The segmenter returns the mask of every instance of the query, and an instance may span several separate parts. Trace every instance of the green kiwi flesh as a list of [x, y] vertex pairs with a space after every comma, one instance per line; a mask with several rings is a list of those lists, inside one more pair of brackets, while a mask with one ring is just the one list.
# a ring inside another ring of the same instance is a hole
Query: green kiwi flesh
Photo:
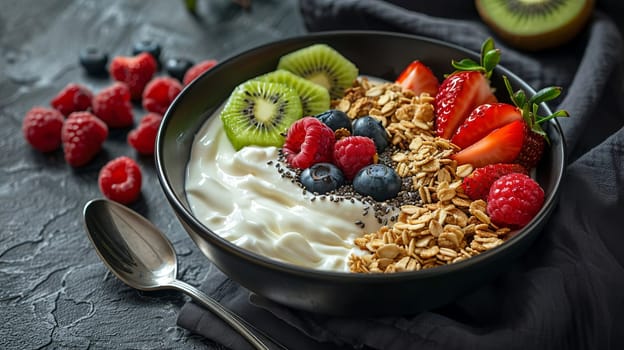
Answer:
[[277, 70], [257, 77], [257, 80], [283, 84], [288, 86], [295, 90], [300, 97], [303, 113], [304, 116], [313, 115], [326, 111], [330, 108], [330, 96], [328, 90], [324, 87], [312, 82], [286, 70], [279, 69]]
[[475, 5], [480, 16], [483, 20], [498, 36], [511, 45], [522, 49], [534, 51], [558, 46], [570, 40], [580, 32], [593, 12], [594, 0], [476, 0]]
[[346, 88], [351, 87], [358, 75], [358, 68], [350, 61], [334, 49], [324, 44], [316, 44], [292, 52], [281, 57], [277, 68], [287, 70], [306, 79], [325, 87], [330, 92], [330, 97], [334, 99], [342, 97]]
[[243, 83], [236, 87], [227, 101], [220, 115], [226, 135], [236, 150], [250, 145], [282, 147], [284, 141], [284, 134], [293, 122], [302, 117], [302, 108], [299, 96], [293, 89], [283, 84], [251, 80]]

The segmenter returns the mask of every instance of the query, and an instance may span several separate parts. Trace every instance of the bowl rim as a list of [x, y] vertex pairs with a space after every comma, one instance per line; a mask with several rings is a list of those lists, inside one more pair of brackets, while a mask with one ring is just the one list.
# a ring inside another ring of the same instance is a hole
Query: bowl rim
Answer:
[[[560, 125], [556, 119], [549, 120], [550, 130], [556, 133], [561, 140], [562, 168], [553, 185], [554, 191], [548, 194], [540, 210], [533, 219], [516, 234], [499, 246], [459, 262], [427, 269], [390, 273], [355, 273], [347, 271], [321, 270], [285, 262], [265, 256], [238, 246], [215, 233], [194, 216], [191, 210], [184, 205], [176, 195], [169, 182], [169, 178], [164, 169], [164, 134], [179, 104], [185, 97], [187, 90], [191, 90], [203, 79], [210, 76], [216, 71], [257, 51], [261, 51], [273, 46], [312, 40], [323, 40], [330, 37], [339, 36], [370, 37], [370, 36], [397, 37], [413, 41], [420, 41], [456, 50], [466, 55], [479, 57], [478, 53], [455, 44], [432, 38], [411, 34], [377, 30], [332, 30], [287, 37], [255, 46], [228, 57], [190, 83], [173, 101], [164, 115], [157, 134], [155, 156], [157, 175], [163, 192], [175, 211], [196, 228], [201, 229], [199, 236], [251, 263], [284, 273], [302, 276], [308, 278], [320, 278], [324, 280], [338, 280], [348, 282], [385, 283], [424, 279], [434, 276], [455, 273], [485, 263], [492, 257], [500, 254], [516, 245], [521, 244], [524, 238], [542, 225], [541, 221], [557, 206], [560, 186], [566, 170], [567, 156], [565, 139]], [[530, 85], [500, 64], [494, 69], [524, 84], [528, 93], [534, 94], [535, 90]], [[201, 127], [206, 119], [193, 134], [193, 140]], [[546, 104], [542, 104], [542, 108], [550, 109]], [[188, 159], [185, 159], [185, 170], [188, 165]]]

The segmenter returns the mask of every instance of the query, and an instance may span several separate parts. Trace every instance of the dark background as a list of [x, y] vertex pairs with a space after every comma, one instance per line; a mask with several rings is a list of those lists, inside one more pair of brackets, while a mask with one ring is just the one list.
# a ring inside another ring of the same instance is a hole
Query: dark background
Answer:
[[[126, 286], [109, 273], [97, 256], [86, 236], [83, 226], [82, 209], [87, 200], [101, 196], [97, 186], [97, 172], [108, 160], [125, 154], [139, 161], [144, 177], [141, 200], [130, 206], [145, 215], [171, 239], [179, 255], [179, 278], [196, 286], [202, 283], [212, 267], [186, 234], [167, 203], [158, 182], [152, 157], [140, 157], [126, 143], [127, 129], [110, 129], [110, 135], [96, 159], [83, 168], [73, 169], [64, 162], [61, 150], [48, 154], [42, 154], [30, 148], [21, 134], [22, 120], [26, 112], [35, 105], [48, 106], [54, 95], [70, 82], [82, 83], [96, 92], [112, 82], [107, 78], [91, 78], [84, 73], [78, 62], [78, 51], [89, 45], [95, 45], [112, 55], [130, 55], [133, 42], [147, 38], [155, 40], [163, 46], [162, 57], [183, 56], [198, 61], [210, 58], [221, 60], [255, 46], [288, 36], [300, 35], [305, 32], [296, 0], [255, 0], [247, 12], [229, 0], [199, 0], [196, 18], [186, 11], [182, 0], [156, 1], [130, 0], [107, 1], [93, 0], [76, 1], [62, 0], [0, 0], [0, 194], [0, 349], [173, 348], [197, 349], [214, 348], [213, 344], [176, 326], [177, 313], [188, 298], [179, 292], [138, 292]], [[134, 110], [135, 122], [143, 116], [144, 111], [138, 106]]]

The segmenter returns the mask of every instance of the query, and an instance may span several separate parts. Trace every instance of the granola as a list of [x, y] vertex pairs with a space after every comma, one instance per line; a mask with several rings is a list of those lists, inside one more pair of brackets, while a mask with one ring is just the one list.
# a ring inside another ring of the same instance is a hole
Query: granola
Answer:
[[390, 158], [399, 176], [411, 179], [411, 190], [419, 194], [420, 202], [404, 203], [400, 208], [396, 221], [355, 239], [354, 243], [363, 253], [349, 256], [348, 266], [352, 272], [369, 273], [385, 273], [425, 269], [461, 261], [503, 244], [510, 229], [494, 226], [486, 212], [486, 203], [482, 200], [472, 201], [462, 191], [461, 185], [463, 178], [471, 174], [473, 169], [469, 164], [459, 165], [449, 157], [460, 148], [447, 140], [435, 136], [433, 131], [434, 115], [432, 102], [434, 98], [425, 93], [418, 95], [393, 83], [373, 83], [363, 77], [347, 90], [343, 99], [332, 101], [332, 107], [344, 111], [352, 120], [367, 115], [377, 118], [387, 130], [391, 143], [396, 148]]

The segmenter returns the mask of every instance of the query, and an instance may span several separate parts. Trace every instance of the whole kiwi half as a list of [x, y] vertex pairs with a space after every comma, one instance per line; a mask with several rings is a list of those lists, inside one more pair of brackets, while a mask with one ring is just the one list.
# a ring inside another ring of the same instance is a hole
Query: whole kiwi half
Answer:
[[593, 12], [595, 0], [474, 0], [478, 12], [483, 21], [499, 36], [511, 46], [530, 51], [542, 50], [559, 46], [571, 40], [582, 30]]

